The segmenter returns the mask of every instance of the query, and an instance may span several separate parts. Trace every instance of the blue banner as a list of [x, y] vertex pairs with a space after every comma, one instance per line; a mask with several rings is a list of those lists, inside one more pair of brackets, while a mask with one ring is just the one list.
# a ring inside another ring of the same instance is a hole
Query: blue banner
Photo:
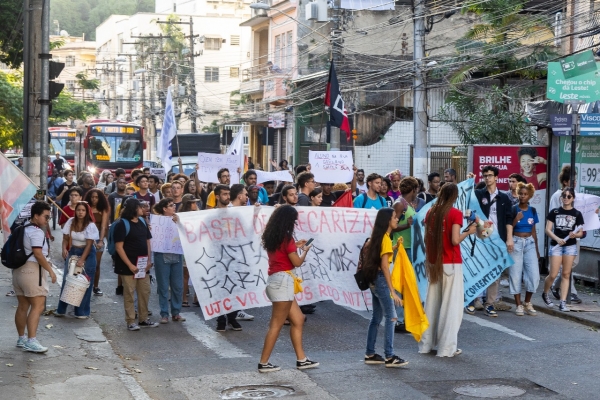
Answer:
[[[503, 271], [514, 263], [507, 250], [506, 244], [500, 237], [496, 229], [491, 236], [485, 239], [476, 238], [475, 234], [471, 235], [471, 239], [475, 239], [475, 248], [472, 257], [471, 253], [473, 245], [469, 238], [465, 239], [461, 244], [461, 253], [463, 261], [464, 295], [464, 302], [466, 306], [500, 276]], [[436, 200], [434, 200], [423, 207], [413, 218], [413, 227], [411, 249], [414, 269], [417, 277], [419, 292], [422, 302], [426, 299], [428, 284], [425, 266], [425, 250], [423, 221], [428, 211]], [[480, 218], [485, 219], [474, 191], [474, 179], [469, 179], [458, 184], [459, 195], [454, 207], [464, 213], [468, 209], [475, 211]], [[466, 228], [466, 219], [462, 224]]]

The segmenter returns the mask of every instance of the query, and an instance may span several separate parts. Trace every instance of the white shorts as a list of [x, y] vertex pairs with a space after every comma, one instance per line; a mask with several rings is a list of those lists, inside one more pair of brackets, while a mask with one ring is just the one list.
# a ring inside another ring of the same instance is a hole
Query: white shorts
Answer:
[[279, 302], [292, 301], [295, 299], [294, 292], [294, 280], [292, 276], [285, 272], [278, 272], [269, 276], [267, 280], [266, 294], [271, 302]]

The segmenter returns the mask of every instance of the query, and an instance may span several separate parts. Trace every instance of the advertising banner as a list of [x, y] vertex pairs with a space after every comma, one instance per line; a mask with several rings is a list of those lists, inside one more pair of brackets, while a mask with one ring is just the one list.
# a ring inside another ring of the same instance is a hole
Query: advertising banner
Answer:
[[[600, 90], [600, 77], [597, 70], [591, 70], [580, 75], [569, 78], [565, 76], [559, 62], [548, 62], [547, 87], [547, 91], [546, 95], [548, 99], [563, 103], [567, 101], [583, 101], [587, 103], [595, 101], [599, 98]], [[596, 61], [596, 66], [599, 64]]]
[[550, 114], [550, 120], [553, 133], [556, 136], [566, 136], [571, 135], [572, 127], [572, 114]]
[[[476, 238], [474, 234], [470, 237], [475, 240], [474, 245], [468, 238], [461, 242], [461, 253], [463, 262], [464, 294], [464, 304], [467, 305], [500, 276], [503, 270], [509, 267], [514, 263], [503, 240], [499, 236], [498, 232], [494, 230], [491, 236], [485, 239]], [[423, 222], [429, 210], [436, 200], [423, 207], [413, 218], [413, 227], [411, 249], [414, 269], [417, 276], [419, 291], [422, 301], [426, 300], [428, 282], [426, 277], [425, 258], [425, 244], [424, 240], [425, 230]], [[458, 184], [459, 195], [454, 207], [464, 213], [468, 209], [476, 212], [478, 216], [485, 218], [474, 192], [474, 179], [469, 179]], [[464, 224], [466, 228], [466, 219]]]

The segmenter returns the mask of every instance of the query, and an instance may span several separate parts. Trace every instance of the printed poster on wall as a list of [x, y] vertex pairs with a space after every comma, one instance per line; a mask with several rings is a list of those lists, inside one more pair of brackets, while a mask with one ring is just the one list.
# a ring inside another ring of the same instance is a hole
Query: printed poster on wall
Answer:
[[528, 183], [532, 183], [536, 190], [534, 196], [530, 201], [530, 205], [535, 207], [540, 221], [536, 226], [536, 231], [538, 239], [538, 247], [540, 254], [544, 254], [545, 232], [545, 222], [547, 213], [546, 194], [548, 171], [547, 161], [548, 150], [547, 146], [514, 146], [505, 145], [501, 146], [473, 146], [473, 171], [476, 175], [476, 183], [482, 180], [482, 168], [488, 164], [499, 168], [499, 174], [497, 186], [499, 190], [509, 191], [509, 175], [517, 173], [524, 177]]

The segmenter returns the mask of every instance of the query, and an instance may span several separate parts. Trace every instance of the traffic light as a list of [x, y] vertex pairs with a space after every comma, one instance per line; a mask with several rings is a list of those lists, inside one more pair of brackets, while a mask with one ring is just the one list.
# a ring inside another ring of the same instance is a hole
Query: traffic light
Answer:
[[64, 87], [64, 83], [53, 82], [60, 74], [64, 68], [66, 64], [58, 62], [49, 61], [49, 99], [50, 101], [58, 97]]
[[352, 135], [354, 136], [352, 136], [354, 140], [357, 140], [358, 138], [357, 131], [356, 129], [352, 129]]

